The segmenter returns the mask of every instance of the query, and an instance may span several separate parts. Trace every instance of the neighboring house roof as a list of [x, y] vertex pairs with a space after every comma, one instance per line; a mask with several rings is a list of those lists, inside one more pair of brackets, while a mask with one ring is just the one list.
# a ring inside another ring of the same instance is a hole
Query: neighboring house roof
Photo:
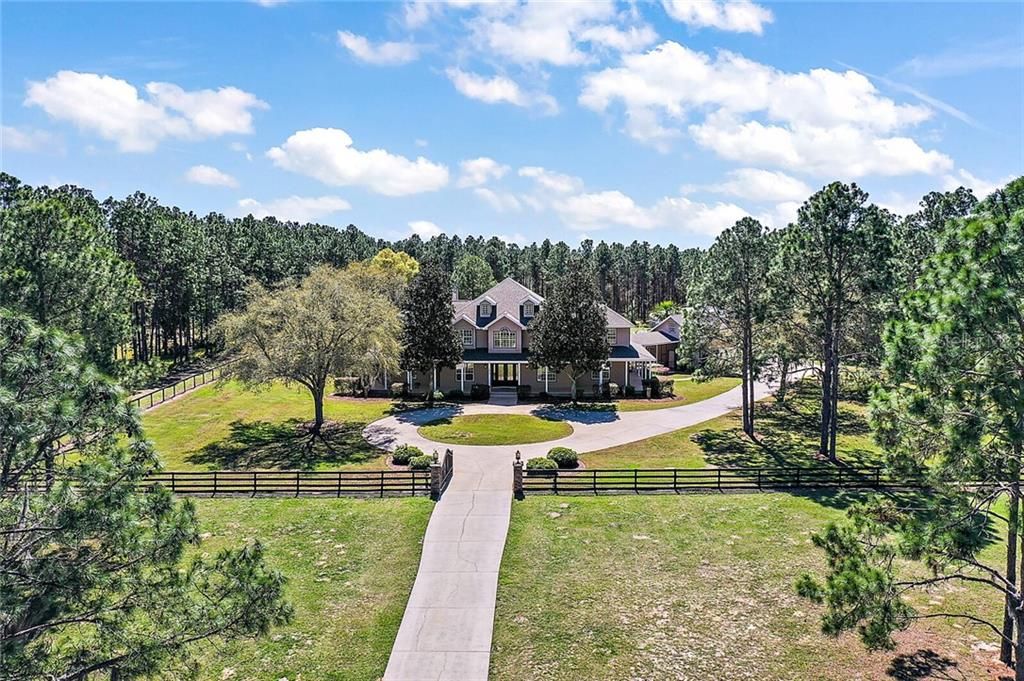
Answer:
[[633, 343], [629, 346], [615, 346], [611, 348], [609, 358], [619, 360], [630, 360], [655, 362], [656, 358], [640, 344]]
[[679, 343], [679, 339], [674, 338], [660, 331], [648, 331], [644, 332], [639, 332], [631, 334], [631, 341], [645, 347], [651, 347], [665, 345], [675, 345]]
[[[683, 326], [683, 319], [681, 314], [677, 313], [668, 316], [656, 324], [651, 328], [651, 331], [658, 331], [659, 327], [660, 327], [670, 320], [674, 322], [678, 326]], [[674, 337], [668, 334], [664, 334], [671, 338]]]
[[[514, 352], [493, 352], [485, 348], [468, 348], [463, 351], [463, 362], [525, 362], [530, 360], [530, 351]], [[634, 342], [631, 346], [615, 346], [610, 348], [609, 359], [616, 360], [628, 360], [656, 362], [655, 358], [642, 346]]]
[[[522, 327], [527, 326], [532, 317], [524, 317], [522, 306], [528, 299], [542, 306], [545, 299], [511, 278], [506, 278], [474, 299], [453, 301], [454, 309], [453, 323], [463, 317], [479, 328], [484, 329], [501, 317], [507, 317], [517, 321]], [[632, 328], [632, 323], [621, 314], [604, 305], [607, 326]], [[482, 318], [479, 313], [479, 304], [486, 300], [492, 304], [491, 315]]]

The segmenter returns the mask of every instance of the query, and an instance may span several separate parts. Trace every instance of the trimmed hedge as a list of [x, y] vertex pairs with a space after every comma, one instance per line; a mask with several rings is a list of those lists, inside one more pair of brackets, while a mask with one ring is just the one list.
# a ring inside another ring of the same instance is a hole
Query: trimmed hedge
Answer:
[[554, 470], [558, 468], [557, 463], [552, 459], [545, 457], [534, 457], [526, 461], [526, 470]]
[[397, 447], [392, 454], [392, 462], [396, 465], [408, 465], [413, 458], [425, 456], [423, 451], [417, 447], [408, 444], [404, 444]]
[[411, 470], [429, 470], [431, 465], [433, 462], [433, 457], [430, 455], [414, 456], [409, 462], [409, 466]]
[[567, 469], [571, 469], [575, 468], [579, 465], [577, 452], [571, 448], [563, 447], [554, 447], [547, 453], [547, 458], [555, 462], [558, 468]]

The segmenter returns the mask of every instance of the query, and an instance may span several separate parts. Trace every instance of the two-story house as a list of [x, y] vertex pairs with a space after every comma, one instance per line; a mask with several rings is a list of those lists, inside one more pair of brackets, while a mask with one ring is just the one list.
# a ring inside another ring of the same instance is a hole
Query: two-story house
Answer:
[[[468, 394], [474, 384], [502, 387], [529, 386], [533, 394], [570, 395], [572, 381], [564, 372], [554, 373], [543, 368], [535, 369], [529, 366], [531, 333], [529, 324], [544, 306], [543, 298], [511, 278], [507, 278], [473, 300], [454, 300], [453, 324], [462, 342], [464, 360], [457, 367], [441, 369], [438, 373], [437, 389], [446, 392], [459, 389]], [[631, 322], [605, 305], [607, 323], [606, 338], [609, 345], [609, 359], [605, 369], [577, 380], [577, 388], [589, 391], [592, 385], [600, 385], [611, 382], [621, 386], [631, 385], [640, 390], [655, 358], [641, 346], [630, 341]], [[430, 376], [407, 371], [407, 378], [416, 390], [430, 386]]]

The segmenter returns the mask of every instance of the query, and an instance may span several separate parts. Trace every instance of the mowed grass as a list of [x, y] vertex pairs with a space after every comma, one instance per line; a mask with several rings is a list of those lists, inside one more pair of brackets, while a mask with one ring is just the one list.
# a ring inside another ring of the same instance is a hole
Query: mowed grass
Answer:
[[[843, 496], [794, 496], [782, 494], [741, 495], [576, 497], [530, 496], [514, 505], [500, 576], [491, 663], [491, 680], [775, 679], [995, 678], [995, 636], [986, 628], [938, 620], [923, 621], [899, 635], [897, 652], [867, 653], [853, 633], [834, 640], [820, 633], [820, 608], [794, 594], [793, 582], [804, 571], [822, 572], [824, 555], [810, 543], [811, 534], [838, 517], [850, 499]], [[998, 621], [1001, 604], [988, 589], [946, 584], [912, 601], [923, 611], [974, 612]], [[985, 561], [999, 563], [999, 545], [985, 550]], [[906, 571], [924, 574], [921, 566], [901, 564]]]
[[694, 380], [691, 375], [673, 377], [674, 397], [670, 398], [654, 400], [640, 399], [626, 399], [620, 400], [615, 403], [617, 410], [623, 412], [651, 410], [668, 408], [701, 401], [721, 394], [735, 387], [741, 383], [740, 378], [730, 377], [721, 377], [703, 381]]
[[[752, 442], [742, 431], [740, 415], [738, 411], [667, 434], [603, 450], [581, 454], [586, 467], [601, 468], [655, 468], [678, 467], [685, 468], [767, 466], [826, 466], [831, 464], [817, 459], [819, 418], [819, 387], [809, 380], [792, 387], [785, 403], [780, 405], [772, 397], [757, 402], [755, 417], [755, 429], [759, 442]], [[862, 402], [844, 400], [839, 403], [840, 416], [837, 446], [839, 458], [850, 465], [875, 465], [881, 460], [881, 450], [873, 441], [867, 419], [867, 406]]]
[[395, 404], [385, 399], [325, 398], [325, 417], [328, 421], [322, 439], [309, 439], [303, 426], [314, 418], [313, 400], [307, 390], [274, 383], [259, 391], [248, 391], [235, 382], [218, 382], [198, 389], [144, 413], [142, 419], [146, 435], [153, 443], [167, 470], [236, 469], [289, 469], [382, 468], [385, 464], [381, 453], [363, 440], [361, 432], [367, 424], [392, 412]]
[[453, 444], [484, 445], [526, 444], [559, 439], [570, 435], [573, 431], [572, 426], [564, 421], [546, 419], [535, 416], [522, 414], [481, 414], [456, 416], [421, 426], [417, 431], [424, 437], [434, 441]]
[[201, 549], [213, 556], [220, 547], [238, 547], [255, 538], [264, 544], [267, 562], [287, 575], [286, 597], [296, 609], [292, 624], [274, 629], [264, 638], [203, 647], [199, 655], [201, 679], [336, 679], [373, 681], [382, 677], [417, 570], [423, 535], [434, 503], [420, 498], [380, 500], [291, 499], [274, 500], [196, 500], [204, 538]]

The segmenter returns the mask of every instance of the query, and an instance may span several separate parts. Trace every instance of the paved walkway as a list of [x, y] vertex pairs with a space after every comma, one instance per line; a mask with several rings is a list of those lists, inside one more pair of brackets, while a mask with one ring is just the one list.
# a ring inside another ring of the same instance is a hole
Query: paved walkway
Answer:
[[[558, 409], [543, 405], [520, 405], [509, 407], [481, 404], [420, 410], [389, 417], [369, 425], [364, 431], [364, 438], [389, 450], [400, 444], [413, 444], [427, 452], [447, 446], [422, 438], [416, 431], [420, 425], [444, 416], [486, 413], [533, 413], [558, 416], [573, 423], [574, 433], [557, 441], [517, 446], [454, 446], [454, 477], [432, 513], [424, 539], [420, 566], [384, 676], [385, 681], [485, 681], [488, 673], [499, 566], [508, 529], [512, 496], [512, 465], [517, 448], [525, 459], [543, 455], [555, 444], [586, 452], [623, 444], [684, 428], [726, 413], [740, 406], [742, 396], [738, 387], [708, 400], [659, 410], [619, 413]], [[770, 393], [769, 386], [758, 384], [755, 389], [757, 399]]]

